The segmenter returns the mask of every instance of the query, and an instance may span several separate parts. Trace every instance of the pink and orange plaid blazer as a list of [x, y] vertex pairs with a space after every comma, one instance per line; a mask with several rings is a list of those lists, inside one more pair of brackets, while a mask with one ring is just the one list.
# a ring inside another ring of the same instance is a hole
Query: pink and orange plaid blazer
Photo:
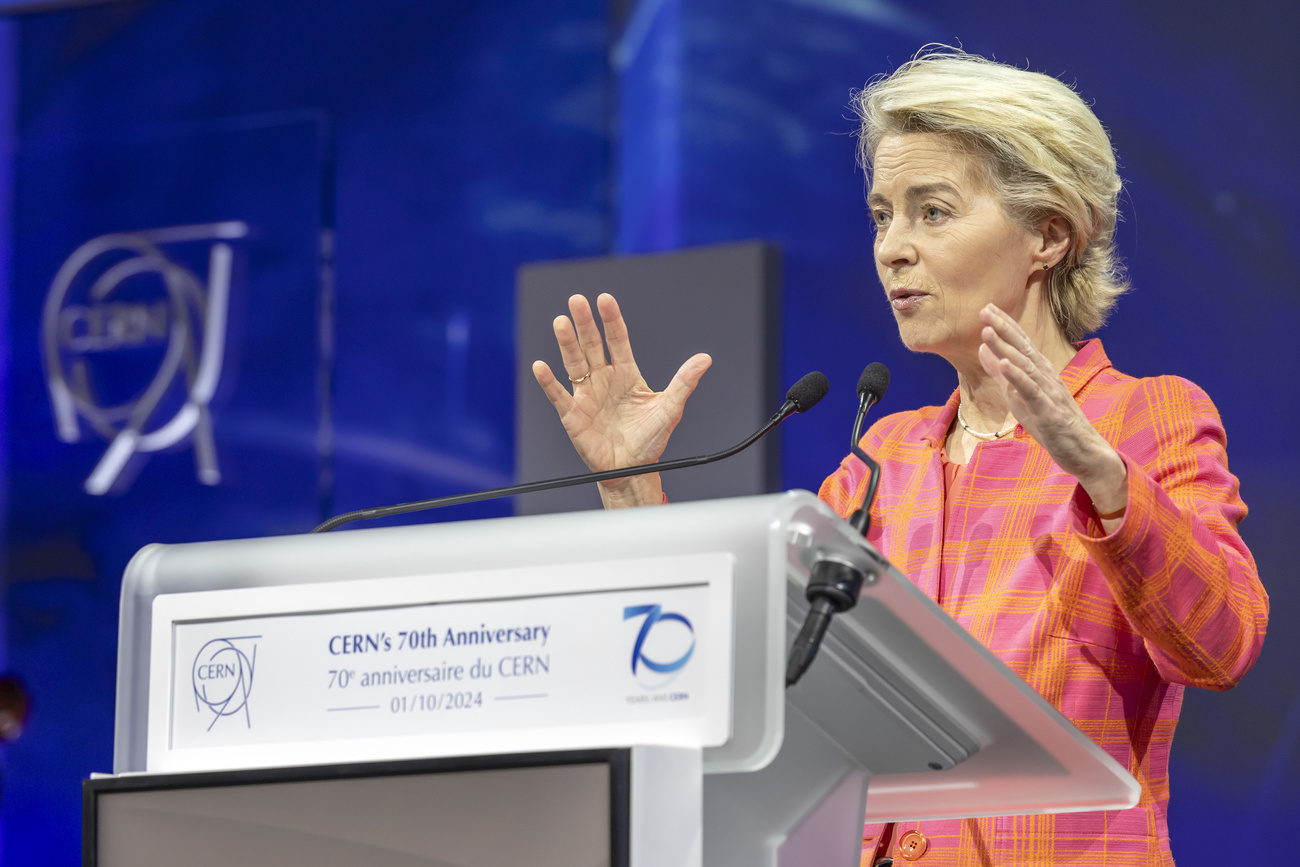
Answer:
[[[1083, 489], [1021, 427], [1005, 440], [981, 443], [955, 482], [948, 529], [944, 532], [945, 489], [940, 452], [956, 413], [957, 393], [944, 405], [887, 416], [871, 427], [861, 444], [883, 467], [868, 540], [952, 616], [1133, 774], [1143, 788], [1139, 805], [1128, 810], [897, 824], [894, 840], [915, 828], [929, 840], [921, 859], [895, 861], [924, 867], [1172, 865], [1166, 819], [1169, 753], [1185, 686], [1228, 689], [1253, 665], [1263, 641], [1269, 607], [1253, 559], [1235, 529], [1247, 511], [1226, 461], [1224, 432], [1214, 405], [1197, 386], [1176, 377], [1137, 379], [1115, 371], [1097, 339], [1085, 342], [1062, 376], [1090, 421], [1122, 455], [1128, 467], [1128, 505], [1120, 527], [1106, 536]], [[866, 472], [861, 462], [850, 456], [822, 486], [820, 496], [844, 516], [860, 503]], [[865, 863], [883, 827], [864, 828]]]

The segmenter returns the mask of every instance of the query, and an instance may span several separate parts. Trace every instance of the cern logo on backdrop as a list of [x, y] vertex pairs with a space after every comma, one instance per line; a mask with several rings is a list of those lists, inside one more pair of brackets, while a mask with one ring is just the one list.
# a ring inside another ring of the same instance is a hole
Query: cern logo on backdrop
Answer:
[[[101, 235], [79, 246], [58, 270], [48, 293], [42, 317], [42, 353], [57, 433], [63, 442], [78, 442], [83, 436], [82, 420], [109, 445], [83, 485], [88, 494], [103, 495], [121, 482], [131, 457], [161, 451], [192, 437], [198, 481], [212, 486], [220, 481], [209, 408], [221, 373], [233, 257], [229, 241], [248, 235], [244, 222], [230, 221]], [[163, 252], [163, 245], [210, 240], [206, 280]]]

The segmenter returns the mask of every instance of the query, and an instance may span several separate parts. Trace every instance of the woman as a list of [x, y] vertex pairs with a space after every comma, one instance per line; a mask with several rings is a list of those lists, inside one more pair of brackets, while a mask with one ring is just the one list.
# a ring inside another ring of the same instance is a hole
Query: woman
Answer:
[[[867, 826], [862, 863], [891, 856], [928, 865], [1172, 864], [1166, 823], [1168, 753], [1185, 685], [1226, 690], [1251, 667], [1263, 642], [1268, 600], [1236, 528], [1246, 511], [1226, 463], [1223, 430], [1211, 401], [1195, 385], [1174, 377], [1134, 379], [1111, 368], [1099, 340], [1082, 338], [1100, 326], [1125, 286], [1112, 244], [1120, 183], [1108, 135], [1081, 98], [1057, 80], [946, 49], [924, 53], [858, 94], [878, 274], [906, 347], [944, 357], [957, 373], [957, 388], [945, 405], [887, 416], [870, 428], [861, 445], [883, 465], [869, 540], [965, 627], [1132, 773], [1143, 787], [1140, 804], [1129, 810]], [[656, 461], [710, 359], [700, 354], [686, 362], [663, 393], [652, 393], [637, 372], [617, 303], [607, 295], [597, 300], [609, 343], [609, 361], [585, 298], [570, 299], [571, 317], [554, 325], [573, 393], [562, 387], [542, 361], [533, 370], [582, 456], [594, 470]], [[822, 486], [821, 497], [844, 516], [860, 504], [866, 469], [850, 456]], [[602, 499], [610, 507], [664, 502], [657, 476], [603, 483]]]

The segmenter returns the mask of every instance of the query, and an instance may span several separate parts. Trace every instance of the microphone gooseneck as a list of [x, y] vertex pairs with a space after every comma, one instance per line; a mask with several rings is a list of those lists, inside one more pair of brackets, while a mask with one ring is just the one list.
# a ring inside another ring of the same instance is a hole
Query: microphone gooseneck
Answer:
[[728, 449], [708, 455], [540, 481], [470, 493], [348, 512], [328, 519], [313, 529], [312, 533], [326, 532], [347, 523], [515, 495], [537, 492], [587, 483], [604, 481], [707, 464], [730, 457], [747, 448], [791, 415], [811, 409], [829, 390], [829, 383], [821, 372], [811, 372], [800, 379], [788, 390], [784, 404], [763, 426], [742, 442]]
[[865, 538], [870, 526], [870, 509], [879, 483], [880, 465], [859, 446], [861, 430], [868, 408], [882, 400], [889, 384], [890, 376], [887, 366], [879, 362], [873, 362], [864, 369], [858, 381], [859, 406], [856, 415], [850, 443], [850, 452], [868, 467], [869, 475], [863, 501], [850, 517], [849, 523]]
[[[789, 653], [786, 674], [787, 689], [797, 683], [815, 659], [834, 614], [854, 608], [867, 575], [855, 566], [838, 560], [820, 559], [813, 564], [806, 593], [810, 608]], [[880, 466], [859, 445], [861, 430], [868, 409], [883, 398], [890, 379], [888, 368], [879, 362], [874, 362], [865, 368], [858, 381], [859, 404], [854, 423], [850, 447], [851, 453], [864, 462], [870, 473], [862, 504], [851, 515], [849, 522], [865, 539], [870, 523], [869, 511], [879, 482]]]

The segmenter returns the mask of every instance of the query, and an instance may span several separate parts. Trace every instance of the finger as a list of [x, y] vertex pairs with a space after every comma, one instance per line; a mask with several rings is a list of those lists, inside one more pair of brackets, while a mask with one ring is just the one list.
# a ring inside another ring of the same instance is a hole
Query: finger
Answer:
[[597, 305], [604, 327], [605, 337], [611, 363], [617, 365], [629, 365], [636, 366], [629, 339], [627, 327], [616, 299], [608, 293], [602, 293], [597, 299]]
[[1032, 371], [1035, 366], [1033, 360], [1020, 349], [1013, 342], [1009, 341], [991, 325], [986, 325], [981, 331], [982, 345], [987, 348], [997, 358], [1008, 362], [1024, 371]]
[[1036, 348], [1021, 327], [990, 304], [980, 315], [986, 326], [981, 331], [982, 344], [995, 356], [1013, 366], [1035, 380], [1039, 389], [1048, 389], [1059, 376], [1047, 360]]
[[981, 343], [978, 353], [980, 362], [986, 373], [997, 382], [1000, 387], [1006, 389], [1008, 384], [1001, 368], [1002, 358], [986, 343]]
[[574, 399], [568, 391], [557, 379], [546, 362], [539, 360], [533, 363], [532, 368], [533, 375], [546, 396], [561, 416], [565, 414], [573, 407]]
[[711, 365], [712, 359], [708, 354], [698, 353], [686, 361], [676, 373], [663, 393], [675, 416], [680, 411], [686, 401], [696, 388], [701, 378]]
[[589, 369], [595, 370], [606, 366], [604, 342], [587, 299], [581, 295], [574, 295], [569, 298], [569, 307], [579, 343]]
[[1009, 359], [1002, 359], [999, 363], [1000, 370], [1006, 383], [1010, 385], [1024, 402], [1033, 409], [1038, 409], [1044, 402], [1046, 395], [1045, 391], [1030, 373], [1015, 364]]
[[[1005, 364], [1015, 367], [1023, 376], [1009, 375], [1006, 380], [1020, 392], [1024, 400], [1035, 402], [1034, 411], [1044, 412], [1051, 404], [1069, 396], [1059, 374], [1044, 355], [1039, 351], [1021, 325], [994, 305], [989, 303], [981, 313], [981, 318], [986, 324], [980, 335], [993, 354], [1003, 359]], [[1068, 402], [1073, 405], [1071, 397]]]
[[988, 304], [981, 313], [981, 318], [987, 326], [993, 328], [1000, 338], [1019, 355], [1037, 365], [1044, 359], [1025, 330], [1015, 319], [1008, 315], [994, 304]]
[[996, 357], [986, 343], [980, 347], [980, 360], [982, 365], [1004, 390], [1013, 414], [1023, 423], [1033, 416], [1039, 415], [1051, 408], [1050, 399], [1044, 389], [1032, 376], [1008, 359]]
[[568, 317], [560, 316], [553, 321], [553, 329], [560, 352], [563, 365], [569, 379], [574, 380], [580, 378], [589, 372], [589, 367], [572, 323]]
[[[980, 312], [980, 318], [983, 324], [982, 337], [996, 352], [1007, 347], [1023, 353], [1027, 342], [1017, 330], [1016, 323], [1004, 314], [995, 305], [989, 304]], [[1000, 343], [994, 342], [990, 336], [990, 332], [995, 336]]]

